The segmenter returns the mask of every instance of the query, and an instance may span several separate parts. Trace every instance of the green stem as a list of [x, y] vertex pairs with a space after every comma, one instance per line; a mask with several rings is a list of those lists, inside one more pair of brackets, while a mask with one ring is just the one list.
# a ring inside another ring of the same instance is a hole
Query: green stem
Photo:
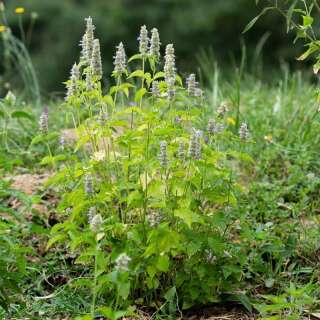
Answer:
[[26, 38], [23, 26], [22, 19], [21, 15], [19, 13], [19, 19], [18, 17], [19, 23], [19, 27], [22, 40], [22, 41], [26, 46]]
[[92, 319], [95, 319], [95, 309], [96, 305], [97, 291], [97, 259], [98, 261], [97, 256], [99, 250], [99, 246], [97, 243], [94, 259], [95, 259], [94, 264], [94, 272], [93, 289], [92, 299], [91, 308], [91, 315]]
[[48, 142], [46, 142], [46, 144], [50, 158], [51, 158], [51, 162], [54, 170], [57, 171], [56, 163], [55, 162], [53, 158], [53, 154], [52, 154], [50, 146]]
[[[144, 87], [144, 82], [145, 78], [144, 80], [145, 63], [145, 59], [143, 56], [142, 61], [142, 65], [143, 77], [141, 83], [142, 81], [141, 85], [141, 89], [145, 88]], [[142, 99], [141, 97], [140, 102], [140, 108], [142, 108], [143, 97]]]

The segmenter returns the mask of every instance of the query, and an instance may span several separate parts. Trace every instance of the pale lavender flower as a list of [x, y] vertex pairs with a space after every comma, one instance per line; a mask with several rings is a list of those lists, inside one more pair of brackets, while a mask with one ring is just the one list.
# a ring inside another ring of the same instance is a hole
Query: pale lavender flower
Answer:
[[207, 129], [208, 133], [212, 135], [216, 133], [217, 131], [217, 125], [214, 119], [209, 119], [208, 126], [207, 124]]
[[139, 42], [139, 51], [142, 56], [146, 55], [148, 51], [149, 38], [148, 37], [148, 31], [145, 25], [143, 25], [140, 30], [140, 34], [138, 38]]
[[194, 131], [190, 138], [189, 147], [189, 157], [193, 158], [197, 160], [201, 159], [201, 143], [202, 131], [200, 130], [194, 130]]
[[44, 134], [48, 133], [48, 115], [49, 117], [48, 111], [48, 107], [45, 107], [43, 111], [40, 116], [39, 121], [39, 128], [40, 132]]
[[72, 79], [73, 77], [76, 81], [80, 80], [80, 71], [78, 66], [75, 62], [72, 67], [71, 71], [70, 73]]
[[195, 96], [197, 87], [196, 77], [195, 74], [190, 74], [188, 78], [186, 80], [187, 87], [187, 91], [189, 96]]
[[210, 119], [208, 123], [207, 130], [210, 135], [218, 134], [224, 130], [224, 125], [221, 123], [216, 122], [214, 119]]
[[84, 178], [84, 189], [86, 194], [89, 195], [93, 194], [94, 190], [93, 183], [93, 179], [91, 175], [90, 174], [86, 174]]
[[102, 216], [99, 214], [98, 214], [94, 216], [93, 217], [90, 222], [90, 230], [95, 233], [98, 233], [101, 229], [103, 222]]
[[201, 99], [202, 101], [203, 97], [203, 90], [200, 88], [196, 88], [194, 94], [194, 96]]
[[166, 46], [165, 61], [164, 69], [165, 77], [165, 81], [169, 84], [171, 85], [175, 83], [176, 76], [175, 57], [175, 53], [174, 49], [173, 44], [169, 44]]
[[160, 151], [159, 156], [160, 166], [163, 168], [167, 168], [168, 164], [167, 147], [167, 142], [165, 141], [161, 141], [160, 144]]
[[120, 75], [126, 72], [126, 55], [123, 43], [121, 41], [117, 47], [116, 55], [114, 57], [114, 63], [113, 61], [114, 67], [114, 72], [119, 75]]
[[68, 100], [77, 93], [78, 87], [78, 81], [80, 78], [80, 72], [78, 67], [76, 63], [74, 63], [70, 73], [71, 74], [69, 82], [67, 85], [67, 93], [65, 98], [66, 102]]
[[160, 55], [160, 47], [161, 45], [160, 40], [159, 33], [157, 28], [153, 28], [151, 31], [151, 38], [150, 43], [149, 54], [158, 58]]
[[159, 82], [155, 80], [155, 81], [152, 82], [151, 92], [154, 97], [159, 97], [160, 95]]
[[66, 143], [64, 135], [60, 135], [59, 140], [59, 146], [61, 150], [64, 150], [65, 148]]
[[228, 108], [226, 104], [224, 103], [217, 109], [217, 113], [219, 118], [223, 118], [226, 113], [228, 112]]
[[119, 255], [116, 260], [115, 269], [119, 272], [125, 272], [129, 271], [129, 264], [131, 260], [131, 258], [125, 253], [123, 253]]
[[92, 57], [91, 60], [91, 69], [93, 76], [99, 79], [101, 79], [103, 73], [102, 68], [101, 54], [100, 47], [100, 43], [98, 39], [95, 39], [93, 43]]
[[164, 218], [162, 214], [157, 210], [153, 210], [155, 211], [151, 211], [147, 216], [147, 220], [150, 226], [151, 227], [153, 228], [157, 226], [162, 222]]
[[95, 26], [93, 25], [93, 21], [91, 17], [89, 15], [89, 17], [85, 19], [86, 23], [86, 33], [85, 31], [86, 36], [84, 40], [85, 40], [86, 44], [85, 45], [87, 53], [87, 57], [86, 58], [88, 59], [87, 62], [89, 64], [91, 59], [93, 50], [94, 42], [94, 34]]
[[82, 38], [79, 45], [80, 45], [81, 49], [80, 58], [80, 63], [86, 64], [87, 66], [90, 61], [90, 55], [89, 51], [87, 38], [87, 34], [85, 33]]
[[87, 70], [85, 76], [86, 86], [86, 90], [89, 91], [93, 90], [94, 88], [94, 84], [91, 70]]
[[90, 207], [88, 211], [88, 215], [87, 215], [88, 217], [88, 219], [89, 225], [96, 214], [96, 208], [94, 207]]
[[174, 118], [174, 122], [178, 124], [181, 123], [182, 120], [180, 116], [177, 116]]
[[211, 250], [205, 250], [206, 256], [206, 262], [209, 263], [214, 263], [217, 259], [217, 258]]
[[240, 139], [245, 140], [247, 140], [249, 137], [249, 131], [248, 126], [245, 122], [243, 123], [242, 123], [240, 127], [239, 132]]

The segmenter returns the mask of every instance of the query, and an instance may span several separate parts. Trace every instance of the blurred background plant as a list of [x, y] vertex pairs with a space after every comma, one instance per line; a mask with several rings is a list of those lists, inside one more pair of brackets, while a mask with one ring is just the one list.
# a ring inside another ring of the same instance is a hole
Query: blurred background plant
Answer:
[[27, 31], [25, 31], [24, 18], [25, 9], [22, 7], [16, 7], [14, 11], [17, 19], [18, 33], [13, 29], [12, 30], [8, 20], [4, 3], [0, 1], [0, 12], [1, 10], [0, 24], [1, 46], [2, 46], [1, 55], [1, 66], [2, 70], [0, 80], [4, 89], [7, 90], [13, 87], [19, 87], [22, 97], [26, 97], [36, 102], [40, 103], [40, 92], [39, 85], [35, 70], [29, 54], [28, 47], [31, 39], [34, 23], [37, 17], [35, 13], [31, 13], [28, 23]]
[[[132, 1], [128, 0], [98, 1], [81, 0], [57, 1], [31, 0], [27, 2], [19, 0], [5, 2], [7, 17], [14, 35], [20, 38], [21, 20], [25, 30], [31, 29], [36, 36], [31, 39], [26, 32], [27, 44], [31, 53], [37, 73], [40, 78], [41, 88], [45, 93], [62, 92], [65, 76], [69, 71], [69, 67], [77, 58], [79, 48], [77, 44], [83, 32], [82, 22], [85, 16], [91, 15], [96, 23], [99, 37], [101, 41], [102, 52], [106, 62], [104, 66], [106, 74], [110, 73], [112, 66], [112, 49], [121, 38], [126, 45], [128, 56], [133, 55], [138, 30], [140, 25], [155, 26], [162, 31], [162, 43], [175, 42], [180, 66], [187, 72], [194, 70], [191, 62], [200, 52], [212, 52], [212, 56], [226, 69], [230, 69], [230, 61], [236, 61], [240, 59], [241, 51], [241, 43], [245, 43], [249, 57], [254, 57], [263, 44], [265, 56], [264, 63], [278, 68], [280, 59], [293, 61], [298, 55], [297, 49], [291, 46], [293, 37], [286, 37], [285, 20], [279, 15], [274, 12], [270, 12], [262, 19], [258, 21], [254, 29], [243, 37], [242, 32], [245, 25], [255, 16], [259, 13], [267, 2], [263, 1], [257, 6], [250, 0], [225, 1], [221, 0], [182, 1], [178, 0], [152, 0], [148, 1], [142, 0]], [[24, 7], [23, 22], [22, 15], [15, 12], [16, 7]], [[261, 57], [255, 67], [260, 68], [263, 63]], [[48, 63], [48, 54], [55, 58]]]

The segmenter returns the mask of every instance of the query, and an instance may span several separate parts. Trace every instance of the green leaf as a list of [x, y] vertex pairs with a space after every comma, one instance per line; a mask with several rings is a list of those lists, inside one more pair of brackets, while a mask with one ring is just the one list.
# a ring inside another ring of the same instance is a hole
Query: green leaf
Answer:
[[176, 296], [176, 287], [173, 287], [171, 288], [166, 292], [164, 296], [167, 301], [171, 302], [173, 301], [175, 296]]
[[137, 103], [141, 101], [142, 98], [147, 92], [146, 88], [140, 88], [135, 94], [135, 102], [137, 102]]
[[253, 310], [251, 301], [247, 295], [243, 294], [235, 294], [230, 297], [230, 300], [235, 301], [237, 301], [241, 303], [247, 310], [247, 311], [251, 313], [252, 311]]
[[268, 11], [276, 8], [274, 7], [266, 7], [268, 8], [264, 8], [260, 14], [252, 19], [246, 26], [242, 32], [242, 34], [243, 34], [249, 31], [256, 23], [261, 17], [262, 16]]
[[130, 58], [128, 61], [130, 64], [130, 62], [135, 60], [142, 59], [142, 55], [140, 54], [136, 54], [131, 57]]
[[301, 55], [296, 59], [300, 61], [304, 60], [310, 56], [310, 55], [319, 50], [318, 46], [314, 45], [316, 44], [311, 44], [307, 50]]
[[119, 296], [123, 298], [123, 299], [127, 299], [128, 296], [130, 291], [130, 282], [126, 282], [122, 283], [118, 283], [118, 292]]
[[160, 78], [164, 78], [165, 77], [165, 73], [161, 71], [159, 72], [157, 72], [154, 76], [152, 80], [156, 80]]
[[48, 244], [47, 242], [46, 250], [47, 250], [54, 244], [57, 242], [59, 242], [65, 239], [66, 239], [66, 235], [64, 234], [58, 234], [49, 239]]
[[42, 159], [40, 163], [41, 165], [52, 164], [53, 164], [60, 161], [65, 161], [67, 157], [65, 156], [67, 155], [59, 154], [61, 155], [51, 156], [47, 156]]
[[178, 217], [184, 221], [188, 226], [190, 229], [192, 224], [192, 223], [199, 222], [200, 222], [200, 216], [193, 211], [192, 211], [188, 208], [181, 208], [174, 211], [174, 216]]
[[135, 71], [131, 73], [128, 77], [128, 79], [135, 77], [142, 78], [144, 78], [145, 77], [144, 72], [143, 70], [135, 70]]
[[306, 27], [310, 27], [313, 23], [314, 19], [310, 16], [303, 16], [303, 26]]
[[57, 139], [60, 135], [59, 133], [55, 132], [50, 132], [52, 133], [45, 134], [41, 134], [34, 137], [31, 142], [31, 145], [38, 144], [44, 142], [46, 142]]
[[287, 28], [287, 34], [290, 30], [290, 26], [292, 18], [293, 12], [298, 1], [299, 0], [295, 0], [287, 12], [286, 18]]
[[15, 111], [11, 113], [11, 117], [14, 118], [23, 118], [28, 119], [32, 121], [36, 120], [35, 119], [33, 115], [27, 112], [23, 111]]
[[169, 257], [166, 255], [160, 255], [157, 260], [156, 267], [157, 267], [159, 271], [166, 272], [169, 270], [169, 266], [170, 262]]

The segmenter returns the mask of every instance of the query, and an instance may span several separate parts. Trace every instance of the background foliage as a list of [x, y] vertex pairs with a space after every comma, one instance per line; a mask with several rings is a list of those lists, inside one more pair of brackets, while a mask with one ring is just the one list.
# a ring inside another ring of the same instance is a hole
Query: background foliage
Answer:
[[[70, 66], [78, 57], [79, 48], [77, 46], [83, 32], [83, 19], [89, 15], [93, 17], [97, 27], [97, 34], [101, 40], [103, 54], [105, 62], [104, 67], [106, 72], [110, 72], [115, 47], [120, 39], [125, 43], [129, 57], [133, 53], [136, 46], [136, 35], [141, 25], [146, 24], [149, 28], [156, 26], [161, 32], [161, 39], [163, 44], [170, 42], [175, 43], [180, 65], [187, 72], [192, 70], [191, 62], [195, 60], [200, 50], [212, 48], [213, 55], [223, 64], [229, 65], [231, 59], [239, 57], [242, 38], [245, 42], [249, 55], [253, 54], [263, 36], [267, 39], [263, 50], [267, 59], [267, 63], [274, 63], [284, 59], [290, 60], [298, 55], [291, 45], [291, 38], [285, 35], [285, 22], [279, 14], [271, 12], [258, 22], [254, 29], [242, 37], [243, 28], [251, 19], [259, 13], [267, 1], [262, 1], [257, 7], [253, 0], [238, 0], [234, 1], [214, 0], [202, 0], [198, 1], [190, 0], [134, 0], [97, 1], [83, 0], [51, 1], [35, 0], [23, 1], [9, 1], [5, 3], [10, 24], [18, 36], [19, 32], [18, 16], [14, 12], [15, 7], [22, 6], [26, 9], [23, 19], [25, 28], [28, 29], [32, 13], [37, 13], [32, 39], [30, 46], [32, 56], [40, 81], [43, 92], [61, 91]], [[48, 55], [55, 58], [48, 61]]]

